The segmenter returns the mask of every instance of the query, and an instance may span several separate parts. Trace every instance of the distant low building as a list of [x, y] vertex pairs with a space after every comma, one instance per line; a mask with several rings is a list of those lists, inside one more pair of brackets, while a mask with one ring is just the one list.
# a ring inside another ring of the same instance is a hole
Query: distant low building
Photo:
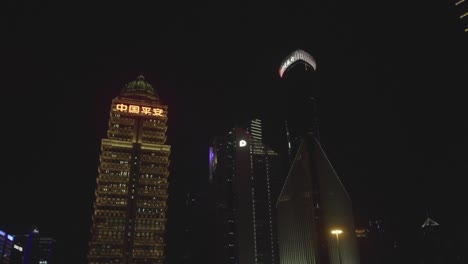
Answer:
[[13, 235], [9, 234], [4, 231], [0, 230], [0, 263], [7, 263], [7, 264], [11, 263], [10, 261], [12, 254], [14, 242], [13, 243], [14, 239]]
[[30, 231], [23, 234], [15, 234], [17, 235], [10, 234], [0, 229], [0, 264], [53, 264], [57, 263], [55, 257], [56, 253], [55, 246], [56, 244], [55, 239], [48, 237], [41, 237], [38, 229], [34, 227]]

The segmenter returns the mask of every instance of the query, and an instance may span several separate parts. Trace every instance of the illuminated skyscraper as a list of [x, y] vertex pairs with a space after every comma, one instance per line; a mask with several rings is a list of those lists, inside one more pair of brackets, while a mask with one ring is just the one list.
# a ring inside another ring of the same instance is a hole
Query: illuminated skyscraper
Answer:
[[274, 195], [272, 184], [278, 173], [279, 159], [278, 154], [262, 144], [262, 127], [261, 120], [255, 119], [250, 122], [247, 128], [241, 127], [234, 128], [226, 135], [215, 139], [213, 145], [210, 149], [210, 179], [214, 189], [215, 217], [215, 232], [214, 245], [215, 263], [246, 264], [278, 264], [279, 260], [276, 231], [276, 223], [274, 203]]
[[129, 83], [123, 88], [119, 96], [112, 100], [107, 138], [102, 139], [101, 146], [100, 163], [98, 169], [97, 185], [95, 193], [94, 212], [92, 218], [91, 238], [89, 242], [88, 264], [115, 263], [163, 263], [164, 257], [166, 213], [167, 206], [170, 146], [166, 144], [167, 114], [167, 106], [163, 104], [153, 87], [145, 80], [143, 76], [139, 76], [136, 80]]
[[[310, 91], [312, 87], [304, 87], [302, 82], [300, 89], [296, 89], [296, 96], [293, 102], [295, 107], [289, 107], [290, 115], [296, 118], [293, 128], [295, 128], [295, 135], [288, 145], [291, 162], [288, 174], [276, 204], [278, 216], [278, 232], [281, 264], [306, 264], [310, 263], [325, 264], [359, 264], [360, 261], [354, 223], [354, 216], [351, 199], [329, 160], [322, 147], [319, 138], [318, 119], [315, 98], [311, 96]], [[301, 49], [291, 53], [282, 63], [279, 72], [281, 78], [285, 78], [290, 68], [300, 63], [317, 70], [317, 65], [313, 57]], [[298, 87], [286, 87], [290, 89]]]

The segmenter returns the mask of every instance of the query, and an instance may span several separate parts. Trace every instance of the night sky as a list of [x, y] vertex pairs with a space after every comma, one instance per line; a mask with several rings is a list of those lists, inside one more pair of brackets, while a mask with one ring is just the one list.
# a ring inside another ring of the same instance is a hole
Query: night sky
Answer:
[[[178, 230], [186, 192], [202, 191], [208, 177], [207, 149], [211, 137], [224, 133], [236, 123], [258, 115], [286, 111], [283, 101], [288, 92], [279, 84], [278, 67], [283, 58], [295, 49], [304, 49], [317, 60], [316, 87], [310, 87], [319, 93], [319, 114], [322, 145], [353, 200], [357, 223], [365, 222], [370, 216], [377, 215], [387, 220], [399, 233], [419, 229], [427, 214], [442, 225], [460, 229], [467, 222], [465, 185], [468, 167], [468, 126], [466, 96], [468, 69], [467, 38], [449, 1], [294, 1], [259, 3], [186, 1], [151, 5], [147, 3], [101, 3], [81, 1], [58, 3], [26, 0], [9, 2], [1, 21], [6, 28], [1, 38], [2, 136], [2, 171], [0, 175], [0, 229], [18, 230], [36, 223], [42, 235], [56, 238], [63, 263], [85, 263], [101, 138], [105, 137], [111, 101], [128, 82], [143, 74], [169, 107], [168, 142], [172, 146], [169, 215], [172, 230]], [[174, 234], [168, 246], [176, 247], [177, 239], [183, 239], [178, 231], [170, 231]]]

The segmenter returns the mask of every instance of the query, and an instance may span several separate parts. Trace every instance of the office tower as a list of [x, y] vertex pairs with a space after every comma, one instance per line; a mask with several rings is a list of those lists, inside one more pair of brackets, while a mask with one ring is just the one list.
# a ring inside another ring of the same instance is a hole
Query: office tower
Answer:
[[312, 84], [304, 81], [295, 83], [295, 78], [301, 75], [285, 74], [292, 66], [302, 63], [316, 70], [318, 66], [313, 58], [301, 49], [290, 54], [281, 64], [280, 73], [284, 85], [294, 84], [296, 87], [282, 87], [286, 90], [292, 90], [289, 100], [293, 100], [289, 109], [290, 117], [295, 121], [291, 126], [295, 131], [295, 141], [291, 141], [291, 162], [289, 172], [276, 205], [278, 217], [278, 232], [281, 264], [304, 264], [308, 263], [329, 264], [356, 264], [360, 263], [351, 199], [321, 146], [318, 135], [318, 123], [315, 94], [309, 91], [316, 88]]
[[227, 263], [246, 264], [257, 263], [274, 264], [278, 263], [278, 253], [275, 221], [274, 200], [271, 185], [279, 170], [274, 166], [279, 166], [279, 159], [277, 153], [265, 146], [262, 141], [262, 127], [261, 120], [255, 119], [246, 127], [235, 127], [225, 135], [214, 139], [213, 145], [210, 149], [210, 181], [214, 189], [215, 215], [215, 243], [213, 251], [215, 255], [215, 263]]
[[28, 232], [12, 235], [0, 230], [0, 264], [56, 264], [55, 255], [55, 239], [48, 237], [41, 237], [37, 227], [33, 227]]
[[12, 256], [14, 241], [13, 243], [14, 239], [13, 235], [9, 234], [4, 231], [0, 230], [0, 263], [3, 264], [9, 264]]
[[167, 114], [167, 106], [163, 104], [153, 87], [145, 80], [143, 76], [139, 76], [136, 80], [129, 83], [122, 89], [119, 95], [112, 100], [107, 138], [102, 139], [94, 206], [94, 212], [92, 217], [91, 238], [89, 242], [88, 260], [89, 264], [106, 263], [163, 263], [164, 257], [166, 214], [167, 205], [170, 146], [166, 144]]
[[52, 264], [56, 263], [56, 256], [55, 258], [56, 252], [56, 241], [54, 238], [48, 237], [40, 237], [39, 242], [38, 249], [39, 247], [39, 263], [44, 262], [42, 263]]
[[24, 250], [22, 257], [23, 261], [17, 263], [32, 264], [53, 264], [57, 263], [56, 256], [56, 241], [54, 238], [42, 236], [41, 235], [37, 226], [35, 226], [30, 229], [28, 233], [24, 234], [15, 235], [15, 242]]
[[24, 257], [24, 248], [22, 242], [18, 239], [16, 235], [10, 234], [0, 229], [0, 264], [22, 264], [28, 262], [24, 262], [25, 258]]
[[[212, 248], [207, 245], [210, 240], [209, 234], [213, 234], [214, 213], [213, 208], [209, 206], [210, 202], [213, 198], [206, 190], [199, 190], [195, 192], [187, 192], [186, 195], [184, 213], [181, 218], [184, 220], [183, 229], [183, 238], [177, 244], [178, 260], [172, 262], [177, 263], [211, 263], [209, 257], [214, 255]], [[202, 237], [204, 241], [200, 241]]]
[[[20, 244], [15, 241], [13, 245], [13, 247], [10, 258], [10, 264], [23, 264], [24, 256], [24, 248]], [[3, 263], [5, 263], [4, 261]]]

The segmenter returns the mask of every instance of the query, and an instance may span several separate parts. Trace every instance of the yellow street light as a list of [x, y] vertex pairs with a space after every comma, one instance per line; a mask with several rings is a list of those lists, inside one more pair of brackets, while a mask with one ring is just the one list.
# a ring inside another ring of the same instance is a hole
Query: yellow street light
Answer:
[[331, 230], [331, 234], [337, 235], [336, 236], [337, 245], [339, 257], [339, 263], [342, 264], [342, 260], [340, 247], [339, 240], [339, 235], [343, 233], [343, 231], [339, 229], [333, 229], [335, 230]]
[[332, 230], [331, 232], [332, 234], [336, 234], [338, 237], [338, 235], [343, 233], [343, 231], [341, 230]]

